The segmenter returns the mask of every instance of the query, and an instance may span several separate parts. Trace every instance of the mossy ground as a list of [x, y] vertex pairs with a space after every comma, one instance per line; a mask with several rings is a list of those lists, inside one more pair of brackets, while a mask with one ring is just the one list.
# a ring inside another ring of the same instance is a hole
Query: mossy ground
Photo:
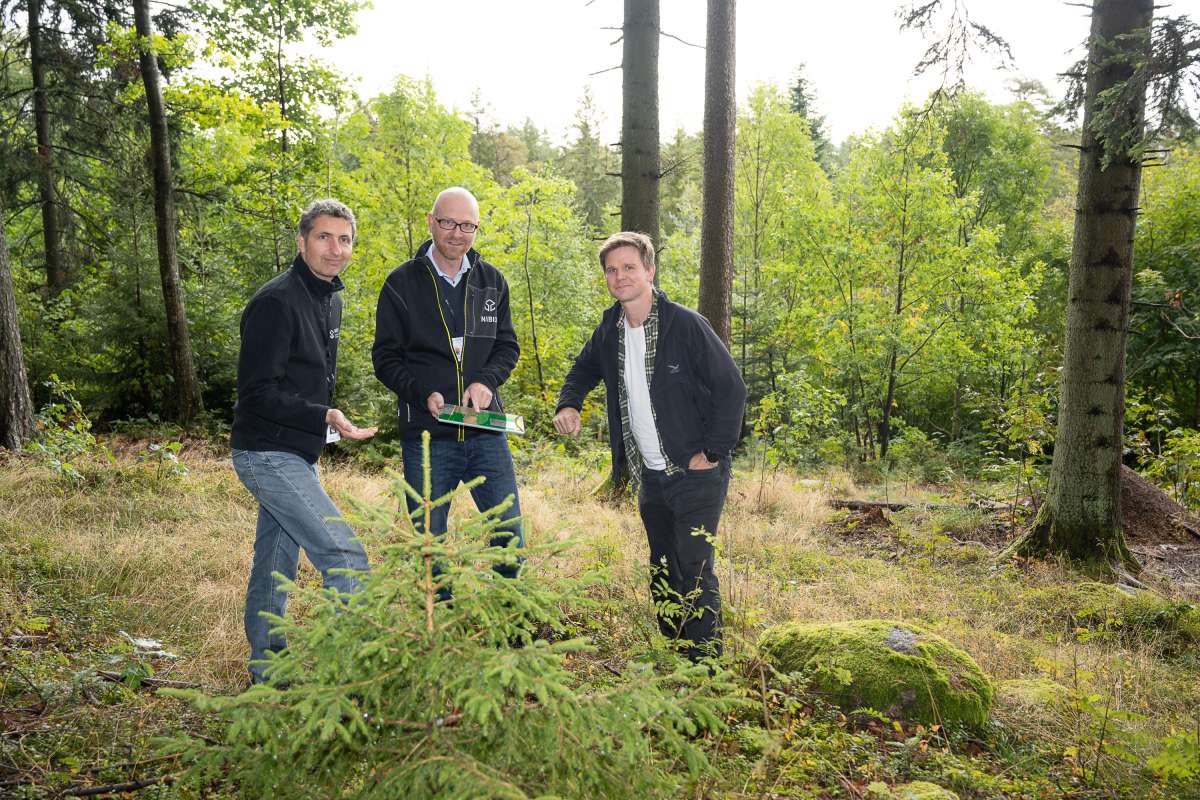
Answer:
[[[989, 515], [912, 509], [891, 515], [888, 528], [864, 527], [828, 508], [828, 497], [869, 493], [838, 472], [801, 478], [742, 467], [735, 474], [719, 540], [718, 572], [725, 601], [727, 651], [745, 702], [724, 733], [707, 743], [716, 771], [694, 787], [694, 797], [869, 798], [868, 788], [927, 780], [967, 798], [1200, 798], [1195, 770], [1188, 775], [1189, 735], [1200, 723], [1200, 667], [1188, 605], [1200, 599], [1174, 585], [1155, 585], [1151, 612], [1122, 611], [1121, 625], [1081, 621], [1073, 598], [1084, 578], [1054, 563], [997, 564], [990, 556], [1003, 544]], [[0, 461], [0, 764], [0, 796], [49, 797], [73, 785], [111, 784], [171, 774], [172, 764], [154, 762], [153, 737], [173, 729], [205, 730], [206, 720], [147, 688], [146, 677], [201, 685], [214, 692], [237, 692], [245, 681], [241, 610], [256, 509], [217, 448], [190, 443], [181, 453], [187, 476], [157, 473], [122, 455], [115, 466], [100, 461], [85, 465], [82, 485], [66, 484], [26, 457]], [[753, 644], [764, 628], [785, 621], [841, 621], [868, 618], [898, 619], [925, 626], [971, 655], [998, 687], [989, 722], [977, 733], [844, 713], [768, 669]], [[612, 674], [634, 650], [654, 646], [656, 632], [646, 584], [646, 541], [632, 501], [603, 505], [590, 494], [603, 476], [603, 457], [570, 458], [519, 440], [517, 458], [529, 538], [577, 536], [582, 544], [547, 568], [572, 575], [595, 567], [606, 571], [588, 614], [567, 610], [573, 630], [594, 637], [599, 650], [574, 666], [589, 675]], [[384, 478], [342, 460], [324, 465], [324, 482], [339, 505], [380, 499]], [[904, 486], [904, 499], [952, 505], [975, 487], [939, 488]], [[139, 654], [119, 632], [161, 640], [176, 660]], [[1185, 773], [1146, 767], [1155, 755], [1179, 751]], [[1053, 701], [1028, 688], [1054, 682]], [[171, 787], [159, 784], [141, 795], [174, 796]], [[300, 581], [320, 580], [305, 562]], [[98, 671], [116, 673], [123, 684], [99, 677]]]

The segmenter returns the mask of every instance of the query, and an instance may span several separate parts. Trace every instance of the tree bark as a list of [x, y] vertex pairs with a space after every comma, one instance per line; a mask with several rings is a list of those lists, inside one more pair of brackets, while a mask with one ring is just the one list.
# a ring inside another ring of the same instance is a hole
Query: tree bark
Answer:
[[149, 113], [154, 182], [156, 235], [157, 249], [166, 316], [168, 349], [170, 353], [174, 392], [173, 416], [181, 422], [190, 422], [202, 409], [202, 405], [186, 317], [183, 286], [178, 267], [176, 244], [176, 218], [173, 193], [169, 138], [156, 58], [152, 40], [152, 32], [147, 0], [134, 0], [135, 25], [139, 41], [139, 63], [145, 88]]
[[735, 40], [736, 0], [708, 0], [705, 83], [703, 205], [699, 290], [699, 312], [706, 317], [727, 348], [730, 344], [732, 307], [734, 178], [736, 121], [735, 72]]
[[1200, 428], [1200, 368], [1198, 368], [1193, 382], [1195, 394], [1194, 397], [1193, 415], [1192, 428]]
[[660, 24], [659, 0], [624, 0], [623, 52], [622, 175], [622, 229], [643, 232], [658, 246], [660, 157], [658, 83], [658, 63]]
[[[1125, 352], [1130, 300], [1131, 266], [1140, 178], [1140, 160], [1125, 147], [1109, 154], [1109, 163], [1104, 163], [1106, 146], [1095, 131], [1098, 98], [1105, 92], [1135, 79], [1132, 64], [1149, 56], [1149, 31], [1154, 0], [1095, 0], [1093, 5], [1075, 226], [1068, 280], [1068, 299], [1064, 360], [1060, 381], [1058, 425], [1047, 495], [1031, 527], [1009, 550], [1029, 557], [1053, 552], [1110, 573], [1115, 565], [1139, 569], [1127, 547], [1121, 527], [1120, 488], [1123, 443]], [[1135, 140], [1143, 133], [1145, 83], [1129, 93], [1137, 98], [1121, 121]]]
[[45, 56], [40, 22], [42, 5], [41, 0], [28, 0], [28, 32], [37, 157], [38, 184], [41, 208], [47, 288], [52, 296], [66, 287], [67, 275], [63, 264], [60, 242], [59, 222], [55, 195], [56, 177], [50, 130], [50, 115], [45, 74]]
[[34, 435], [33, 407], [23, 357], [13, 281], [9, 261], [3, 221], [5, 216], [4, 198], [0, 196], [0, 447], [16, 450], [21, 449]]
[[[898, 325], [900, 316], [904, 307], [903, 303], [908, 266], [907, 259], [907, 232], [909, 191], [908, 190], [908, 174], [909, 164], [907, 151], [904, 158], [904, 176], [903, 197], [900, 214], [900, 238], [897, 256], [897, 267], [893, 315]], [[891, 415], [896, 393], [899, 338], [898, 332], [889, 346], [889, 352], [886, 390], [882, 405], [879, 431], [880, 459], [886, 458], [891, 438]]]

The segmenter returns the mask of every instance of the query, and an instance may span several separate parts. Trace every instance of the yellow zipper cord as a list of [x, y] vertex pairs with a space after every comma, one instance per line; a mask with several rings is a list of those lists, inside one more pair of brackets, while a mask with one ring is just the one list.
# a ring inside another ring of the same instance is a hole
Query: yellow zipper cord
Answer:
[[[432, 281], [435, 292], [436, 304], [447, 339], [450, 354], [455, 363], [458, 394], [455, 404], [460, 401], [464, 391], [461, 361], [454, 350], [452, 336], [441, 308], [440, 292], [434, 272], [427, 267], [427, 272]], [[460, 426], [456, 437], [459, 442], [465, 441], [465, 430]], [[465, 296], [464, 299], [464, 355], [466, 342], [465, 329], [466, 322], [465, 315]]]

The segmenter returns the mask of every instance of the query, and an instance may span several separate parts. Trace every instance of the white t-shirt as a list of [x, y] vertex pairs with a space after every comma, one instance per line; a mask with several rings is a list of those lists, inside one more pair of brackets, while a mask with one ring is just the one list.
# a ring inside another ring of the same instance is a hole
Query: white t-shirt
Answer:
[[623, 322], [624, 332], [625, 358], [623, 380], [625, 384], [631, 427], [635, 441], [647, 468], [657, 471], [666, 470], [666, 462], [660, 448], [658, 434], [654, 421], [645, 369], [646, 343], [644, 326], [631, 327], [626, 318]]

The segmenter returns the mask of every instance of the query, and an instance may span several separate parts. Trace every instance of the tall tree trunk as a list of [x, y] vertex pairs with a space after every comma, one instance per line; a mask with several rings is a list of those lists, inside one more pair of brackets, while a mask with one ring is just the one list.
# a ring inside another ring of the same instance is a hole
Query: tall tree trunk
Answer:
[[23, 357], [13, 281], [9, 262], [4, 228], [5, 208], [4, 198], [0, 195], [0, 447], [16, 450], [21, 449], [34, 433], [33, 407]]
[[[1125, 353], [1130, 297], [1132, 255], [1140, 177], [1140, 161], [1129, 153], [1127, 144], [1107, 148], [1096, 132], [1097, 99], [1106, 92], [1135, 79], [1133, 64], [1148, 57], [1153, 0], [1095, 0], [1093, 5], [1074, 236], [1068, 279], [1068, 300], [1064, 360], [1060, 381], [1058, 428], [1046, 499], [1029, 531], [1010, 549], [1023, 555], [1060, 554], [1108, 572], [1115, 565], [1139, 568], [1125, 543], [1120, 524], [1120, 484], [1124, 410]], [[1120, 122], [1133, 140], [1143, 133], [1145, 84], [1128, 93], [1136, 99]]]
[[624, 0], [623, 52], [622, 173], [622, 229], [643, 232], [658, 246], [660, 157], [658, 85], [658, 64], [660, 23], [659, 0]]
[[536, 329], [536, 309], [532, 289], [532, 282], [529, 270], [529, 256], [530, 250], [533, 206], [539, 201], [536, 193], [530, 193], [523, 202], [527, 217], [523, 264], [529, 310], [532, 345], [537, 369], [538, 380], [543, 400], [547, 399], [546, 389]]
[[176, 244], [176, 217], [173, 196], [169, 138], [156, 58], [153, 46], [148, 0], [134, 0], [135, 25], [139, 41], [139, 62], [145, 88], [149, 113], [154, 180], [156, 239], [167, 326], [167, 338], [170, 355], [174, 390], [174, 416], [182, 422], [190, 422], [202, 409], [202, 405], [186, 317], [183, 286], [178, 267]]
[[706, 317], [721, 340], [729, 347], [731, 334], [733, 263], [733, 226], [736, 117], [735, 78], [735, 0], [708, 0], [704, 122], [703, 214], [702, 218], [699, 296], [699, 312]]
[[41, 209], [47, 280], [47, 288], [51, 294], [56, 294], [66, 286], [67, 277], [62, 258], [56, 198], [56, 180], [50, 130], [50, 115], [45, 76], [45, 57], [40, 24], [42, 0], [28, 0], [28, 31], [37, 157], [38, 181]]
[[1194, 393], [1194, 398], [1192, 424], [1192, 428], [1200, 428], [1200, 367], [1198, 367], [1193, 381]]
[[896, 393], [900, 316], [904, 307], [903, 302], [908, 265], [907, 260], [907, 232], [909, 191], [907, 182], [908, 160], [906, 152], [904, 164], [905, 176], [900, 223], [900, 240], [897, 258], [897, 268], [893, 314], [898, 329], [889, 346], [887, 385], [881, 411], [881, 419], [879, 428], [880, 458], [886, 458], [891, 436], [890, 421]]

